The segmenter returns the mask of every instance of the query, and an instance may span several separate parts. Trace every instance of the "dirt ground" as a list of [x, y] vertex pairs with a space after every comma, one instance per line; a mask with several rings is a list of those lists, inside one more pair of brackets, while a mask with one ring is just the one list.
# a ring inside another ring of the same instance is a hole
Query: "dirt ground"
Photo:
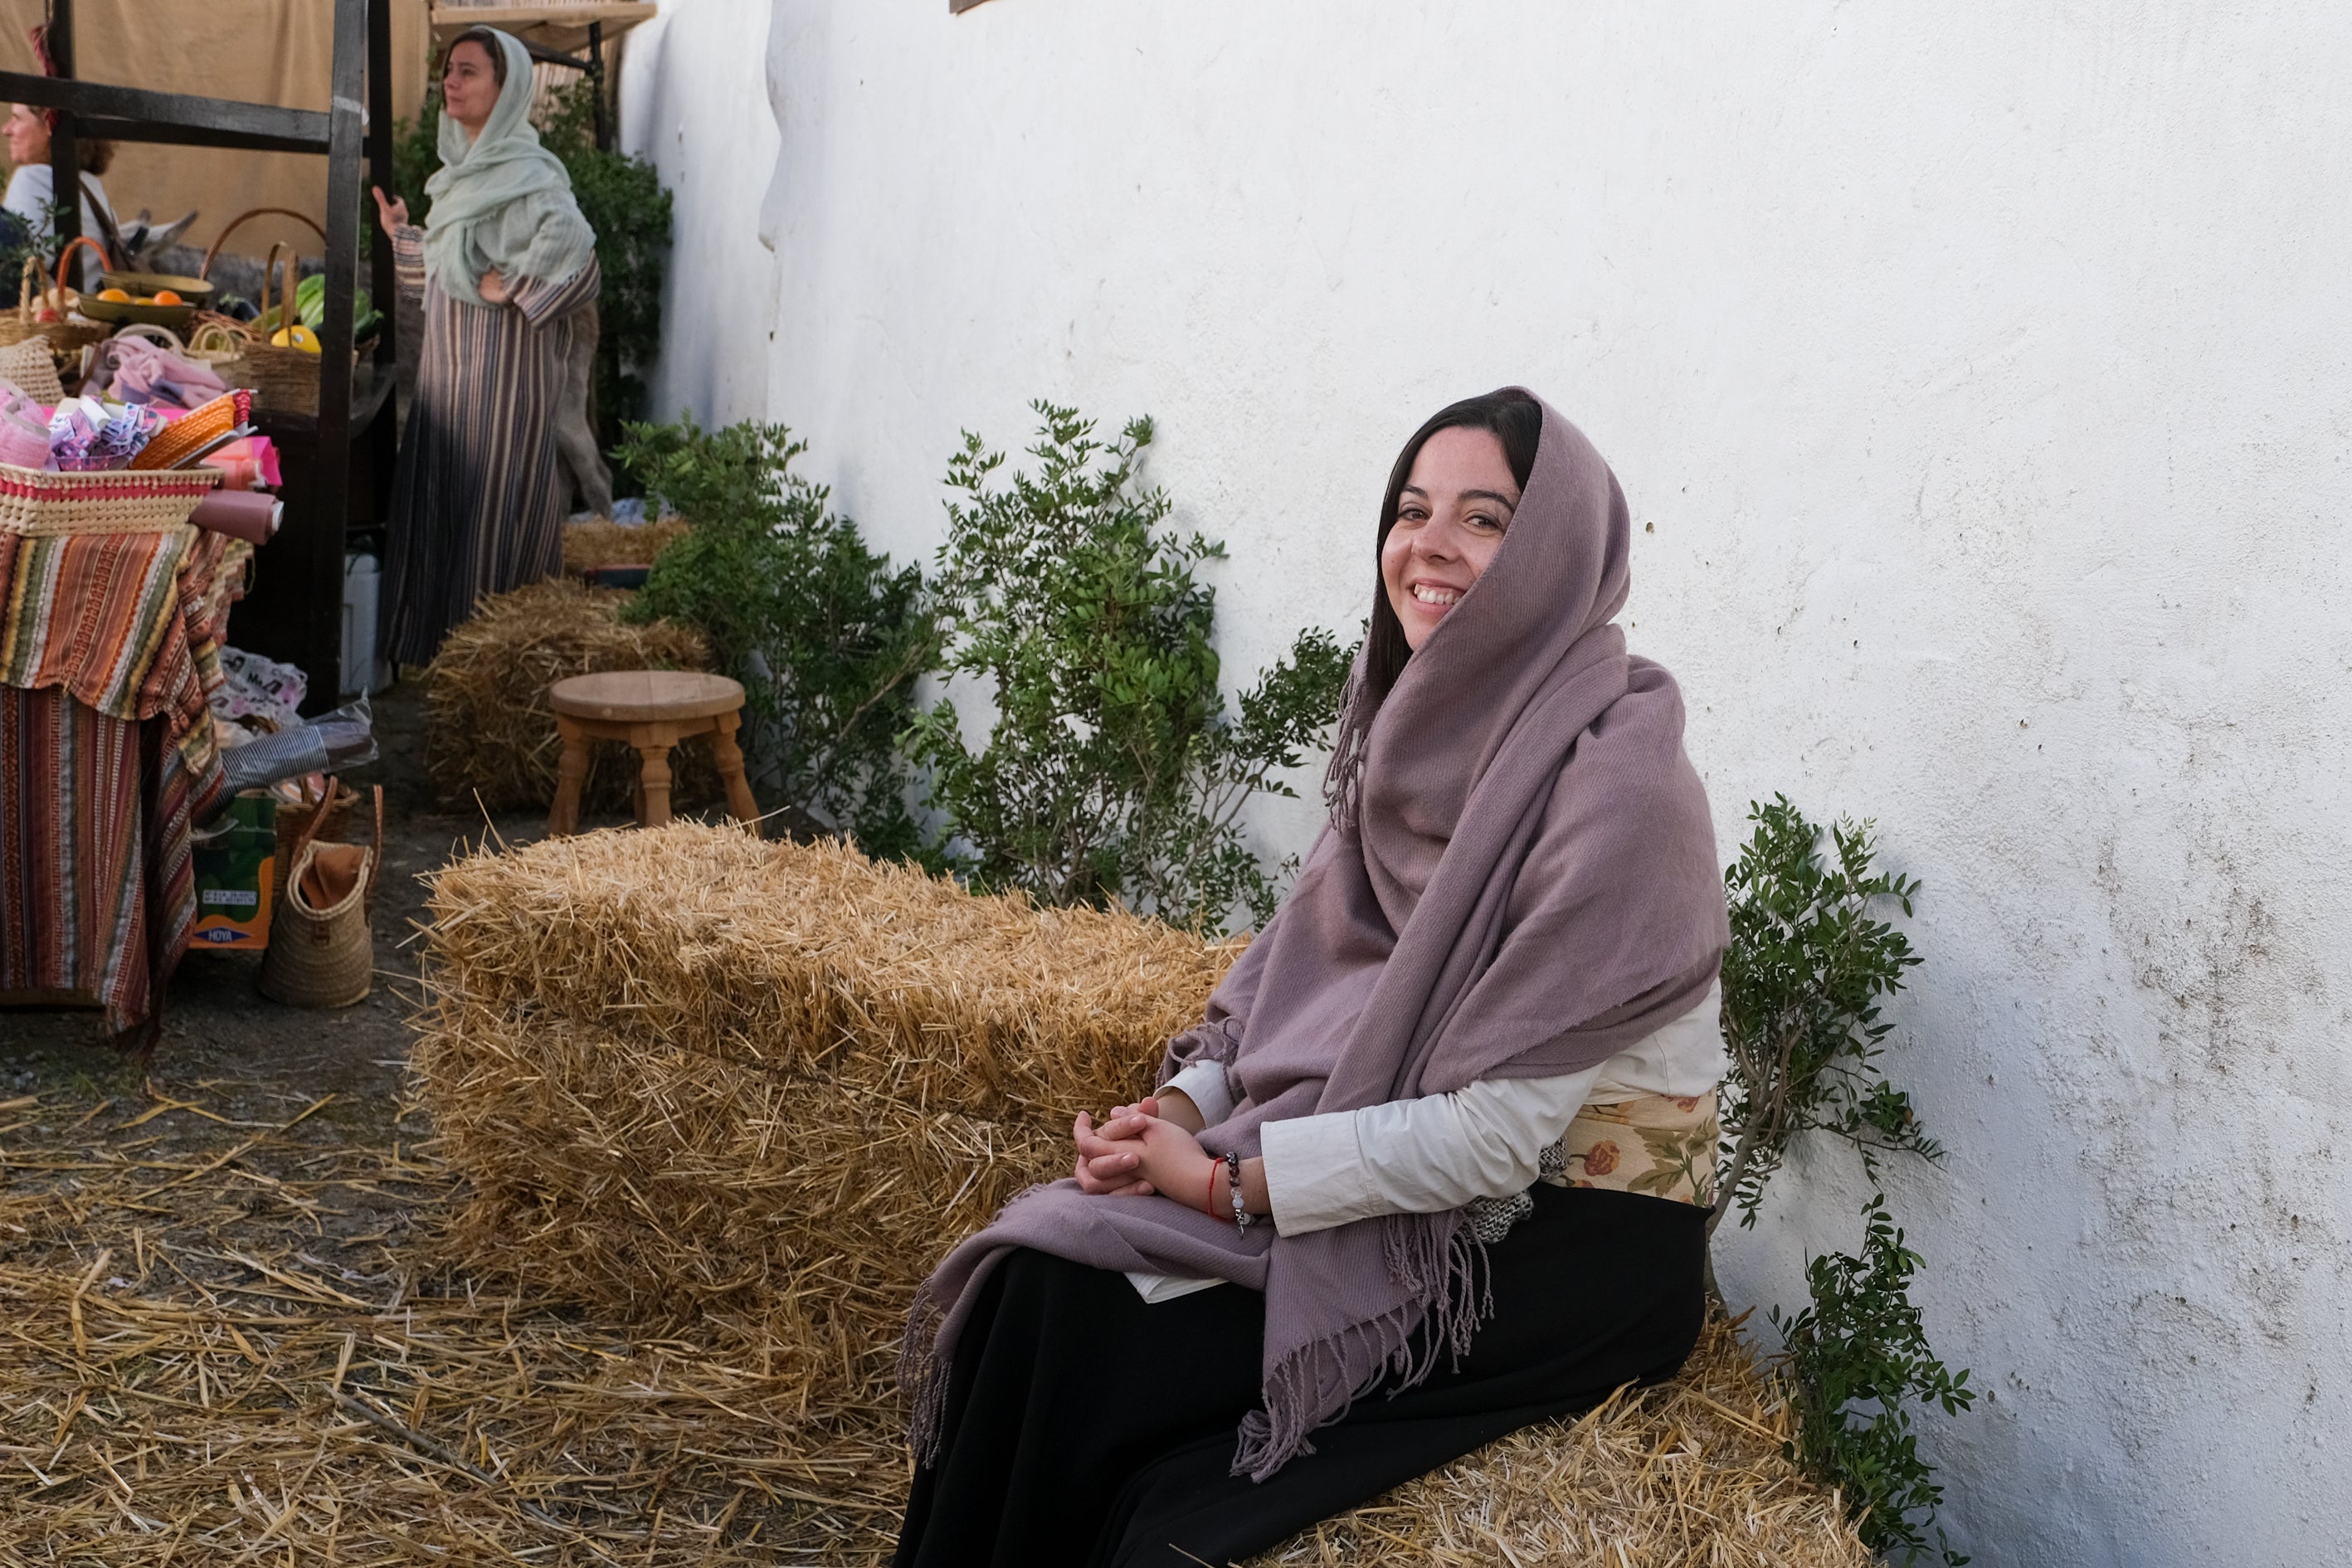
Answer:
[[[334, 1100], [313, 1117], [361, 1138], [374, 1138], [392, 1125], [406, 1043], [405, 1016], [415, 994], [415, 924], [424, 918], [425, 875], [493, 835], [508, 843], [530, 842], [545, 832], [542, 816], [459, 811], [436, 798], [420, 766], [424, 724], [421, 686], [412, 679], [373, 699], [380, 760], [345, 776], [357, 786], [382, 784], [385, 795], [384, 871], [373, 913], [377, 983], [369, 999], [351, 1008], [316, 1012], [273, 1003], [258, 992], [259, 953], [195, 951], [184, 959], [168, 990], [162, 1040], [143, 1068], [109, 1047], [95, 1011], [0, 1012], [0, 1098], [59, 1094], [143, 1098], [144, 1080], [168, 1098], [196, 1100], [236, 1121], [259, 1121], [283, 1106], [287, 1114], [329, 1094]], [[366, 832], [355, 813], [352, 837]], [[622, 820], [590, 818], [588, 827]]]

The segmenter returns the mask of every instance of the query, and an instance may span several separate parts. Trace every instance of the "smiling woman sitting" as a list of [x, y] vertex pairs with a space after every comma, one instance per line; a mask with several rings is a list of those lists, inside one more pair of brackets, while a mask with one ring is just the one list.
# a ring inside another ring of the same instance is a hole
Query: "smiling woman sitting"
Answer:
[[918, 1468], [896, 1561], [905, 1565], [1224, 1563], [1242, 1558], [1523, 1426], [1590, 1407], [1622, 1384], [1671, 1376], [1701, 1328], [1705, 1208], [1723, 1058], [1717, 974], [1728, 932], [1706, 795], [1682, 748], [1683, 701], [1664, 669], [1629, 655], [1613, 618], [1628, 595], [1629, 514], [1614, 477], [1577, 428], [1521, 389], [1454, 404], [1418, 430], [1394, 465], [1378, 529], [1379, 586], [1328, 776], [1329, 819], [1287, 900], [1218, 987], [1202, 1025], [1169, 1044], [1158, 1095], [1076, 1124], [1073, 1177], [1024, 1195], [948, 1256], [919, 1295], [905, 1349]]

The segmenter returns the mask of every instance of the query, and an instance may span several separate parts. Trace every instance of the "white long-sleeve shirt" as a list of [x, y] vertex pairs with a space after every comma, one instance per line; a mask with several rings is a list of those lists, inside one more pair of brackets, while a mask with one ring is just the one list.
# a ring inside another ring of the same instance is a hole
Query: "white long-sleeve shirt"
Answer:
[[[1606, 1061], [1580, 1073], [1549, 1078], [1484, 1079], [1450, 1093], [1267, 1123], [1261, 1128], [1261, 1152], [1273, 1220], [1280, 1236], [1303, 1234], [1382, 1214], [1443, 1212], [1478, 1198], [1502, 1198], [1523, 1191], [1538, 1178], [1541, 1151], [1559, 1141], [1580, 1108], [1654, 1096], [1712, 1096], [1729, 1067], [1720, 1028], [1721, 992], [1718, 981], [1696, 1006]], [[1201, 1062], [1179, 1073], [1164, 1088], [1183, 1090], [1211, 1126], [1229, 1116], [1234, 1103], [1223, 1065]], [[1168, 1300], [1222, 1282], [1130, 1272], [1129, 1277], [1148, 1302]]]
[[[49, 233], [49, 208], [54, 197], [54, 171], [48, 163], [19, 165], [11, 174], [4, 195], [0, 195], [0, 206], [22, 218], [34, 232], [46, 237]], [[99, 201], [105, 204], [108, 221], [114, 219], [110, 201], [97, 176], [84, 174], [85, 188], [79, 198], [79, 233], [102, 242], [102, 228], [90, 197], [94, 189]], [[87, 251], [78, 252], [79, 279], [68, 285], [88, 290], [96, 289], [103, 268]]]

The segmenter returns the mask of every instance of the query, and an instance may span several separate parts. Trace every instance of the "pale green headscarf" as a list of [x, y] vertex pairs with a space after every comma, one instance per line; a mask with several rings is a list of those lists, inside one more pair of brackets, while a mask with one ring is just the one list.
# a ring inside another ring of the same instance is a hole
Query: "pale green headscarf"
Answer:
[[485, 28], [499, 42], [507, 69], [499, 97], [478, 137], [472, 140], [445, 109], [441, 115], [437, 146], [444, 164], [425, 184], [432, 202], [424, 247], [426, 270], [451, 300], [483, 306], [478, 285], [484, 271], [496, 267], [510, 289], [526, 280], [561, 285], [577, 275], [592, 260], [595, 237], [576, 205], [567, 172], [542, 145], [528, 117], [534, 90], [530, 58], [520, 41], [503, 32]]

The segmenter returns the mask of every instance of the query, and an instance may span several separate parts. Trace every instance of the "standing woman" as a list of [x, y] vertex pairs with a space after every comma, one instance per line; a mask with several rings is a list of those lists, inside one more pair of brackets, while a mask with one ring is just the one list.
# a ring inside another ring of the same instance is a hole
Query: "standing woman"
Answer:
[[1329, 777], [1330, 818], [1286, 900], [1213, 994], [1202, 1025], [1170, 1044], [1158, 1095], [1076, 1127], [1075, 1178], [1028, 1192], [949, 1255], [919, 1295], [905, 1349], [917, 1462], [898, 1568], [1171, 1568], [1236, 1561], [1521, 1426], [1594, 1406], [1623, 1384], [1671, 1376], [1696, 1339], [1723, 1049], [1718, 970], [1729, 932], [1706, 797], [1683, 747], [1684, 703], [1669, 674], [1629, 652], [1615, 618], [1629, 593], [1629, 512], [1611, 470], [1574, 426], [1515, 387], [1444, 408], [1414, 435], [1393, 467], [1377, 531], [1371, 630], [1352, 678]]
[[425, 665], [479, 598], [559, 574], [565, 483], [558, 463], [556, 426], [582, 308], [594, 304], [601, 283], [593, 233], [576, 205], [564, 167], [542, 147], [528, 118], [533, 89], [529, 54], [515, 37], [480, 26], [458, 35], [445, 54], [439, 151], [444, 166], [425, 183], [433, 203], [426, 227], [411, 226], [404, 203], [374, 192], [404, 293], [424, 299], [424, 333], [415, 395], [402, 444], [389, 528], [390, 611], [382, 653], [395, 663]]

